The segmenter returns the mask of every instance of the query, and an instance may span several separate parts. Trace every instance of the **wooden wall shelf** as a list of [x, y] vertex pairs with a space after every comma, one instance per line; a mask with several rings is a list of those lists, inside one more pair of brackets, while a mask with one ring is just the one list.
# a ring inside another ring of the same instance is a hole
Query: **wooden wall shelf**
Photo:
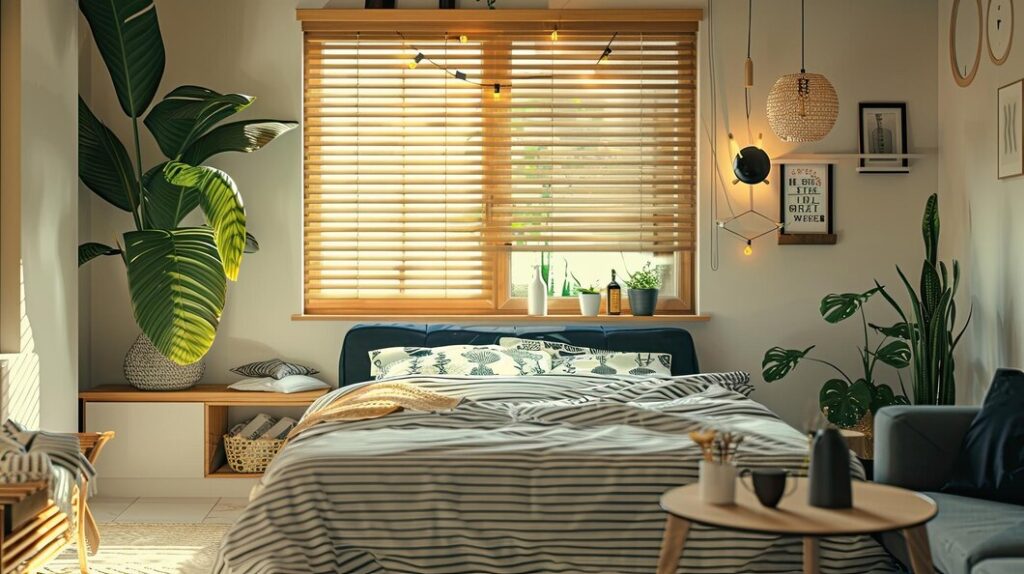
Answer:
[[203, 469], [205, 478], [258, 478], [260, 473], [236, 473], [227, 466], [223, 443], [223, 437], [229, 429], [229, 408], [258, 406], [277, 407], [306, 407], [330, 390], [328, 389], [287, 394], [283, 393], [237, 391], [228, 389], [226, 385], [198, 385], [190, 389], [179, 391], [141, 391], [127, 384], [99, 386], [79, 393], [81, 424], [85, 428], [86, 403], [202, 403], [204, 413], [204, 454]]
[[659, 314], [652, 316], [634, 316], [626, 314], [615, 316], [601, 315], [594, 317], [582, 316], [578, 314], [555, 314], [544, 316], [535, 316], [504, 314], [480, 315], [434, 315], [428, 316], [406, 315], [336, 315], [294, 314], [291, 319], [295, 321], [327, 321], [374, 322], [427, 323], [512, 324], [522, 323], [595, 324], [615, 325], [625, 323], [663, 323], [704, 322], [710, 320], [710, 314]]

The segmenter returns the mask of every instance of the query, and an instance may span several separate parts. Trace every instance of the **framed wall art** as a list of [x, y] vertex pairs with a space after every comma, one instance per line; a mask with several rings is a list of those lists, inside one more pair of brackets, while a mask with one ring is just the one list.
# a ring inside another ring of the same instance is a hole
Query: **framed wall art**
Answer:
[[833, 164], [785, 164], [780, 166], [780, 220], [782, 227], [779, 232], [778, 244], [835, 244], [837, 239], [833, 226]]
[[[908, 154], [908, 148], [906, 103], [867, 103], [861, 102], [859, 106], [860, 141], [859, 146], [860, 154]], [[907, 157], [890, 159], [861, 158], [859, 173], [909, 173], [909, 162]]]
[[1024, 174], [1024, 106], [1024, 80], [1019, 80], [998, 89], [997, 98], [997, 174], [999, 179], [1014, 177]]

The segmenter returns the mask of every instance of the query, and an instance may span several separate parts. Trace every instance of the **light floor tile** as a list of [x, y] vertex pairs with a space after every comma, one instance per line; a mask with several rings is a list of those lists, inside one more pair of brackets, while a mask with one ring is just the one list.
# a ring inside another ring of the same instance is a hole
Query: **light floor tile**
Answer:
[[238, 518], [248, 503], [248, 500], [244, 498], [221, 498], [202, 522], [206, 524], [233, 524]]
[[137, 500], [136, 498], [110, 497], [98, 497], [88, 500], [89, 507], [98, 523], [108, 523], [112, 522]]
[[140, 498], [131, 505], [115, 519], [115, 522], [123, 523], [127, 522], [138, 523], [177, 523], [196, 524], [201, 523], [217, 502], [217, 498]]

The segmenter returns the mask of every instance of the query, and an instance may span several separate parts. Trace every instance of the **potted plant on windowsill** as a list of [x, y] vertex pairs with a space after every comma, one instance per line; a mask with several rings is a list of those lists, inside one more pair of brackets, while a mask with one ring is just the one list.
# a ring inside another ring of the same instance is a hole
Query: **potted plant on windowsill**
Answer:
[[632, 316], [653, 316], [656, 308], [661, 281], [661, 277], [657, 269], [648, 261], [641, 270], [631, 274], [625, 281], [628, 291], [628, 295]]
[[601, 300], [601, 293], [594, 284], [586, 287], [578, 286], [578, 296], [581, 314], [582, 316], [595, 317], [599, 315]]

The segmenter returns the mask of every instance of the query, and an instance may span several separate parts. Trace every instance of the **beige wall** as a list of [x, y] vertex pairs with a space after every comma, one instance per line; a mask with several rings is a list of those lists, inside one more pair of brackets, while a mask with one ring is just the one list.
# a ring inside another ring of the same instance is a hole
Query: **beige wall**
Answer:
[[[20, 153], [20, 236], [23, 281], [18, 352], [7, 357], [3, 383], [3, 414], [30, 425], [60, 431], [77, 431], [78, 351], [78, 284], [76, 252], [79, 216], [77, 194], [77, 7], [71, 0], [20, 1], [20, 134], [17, 140]], [[4, 0], [4, 17], [19, 13], [17, 0]]]
[[[714, 316], [708, 324], [691, 325], [704, 370], [749, 369], [760, 387], [755, 396], [798, 426], [812, 410], [827, 372], [804, 366], [788, 381], [765, 386], [759, 376], [761, 354], [772, 345], [792, 346], [817, 344], [824, 354], [847, 368], [856, 366], [857, 325], [827, 326], [817, 314], [817, 302], [825, 293], [868, 289], [874, 276], [891, 283], [894, 263], [916, 269], [921, 254], [918, 219], [926, 196], [938, 187], [935, 155], [915, 162], [910, 175], [858, 175], [851, 160], [840, 161], [836, 168], [836, 224], [840, 239], [835, 247], [776, 246], [772, 236], [756, 243], [753, 257], [743, 257], [740, 243], [722, 236], [721, 270], [712, 272], [707, 261], [710, 157], [705, 144], [701, 166], [702, 240], [699, 288], [701, 310]], [[228, 367], [276, 355], [315, 365], [335, 382], [339, 346], [350, 324], [343, 322], [294, 322], [289, 318], [301, 308], [301, 139], [293, 132], [254, 156], [221, 156], [216, 163], [235, 177], [245, 198], [251, 230], [261, 239], [262, 253], [246, 258], [239, 282], [231, 286], [223, 323], [208, 361], [207, 381], [232, 381]], [[896, 100], [908, 103], [911, 147], [935, 150], [937, 143], [937, 73], [934, 61], [937, 9], [932, 0], [817, 0], [808, 4], [808, 69], [828, 74], [840, 94], [842, 110], [837, 126], [826, 140], [799, 148], [798, 152], [855, 152], [857, 145], [857, 101]], [[182, 82], [254, 94], [259, 98], [247, 116], [299, 119], [301, 112], [301, 33], [293, 11], [297, 3], [277, 0], [157, 0], [168, 56], [167, 71], [160, 95]], [[122, 357], [138, 331], [131, 320], [123, 269], [116, 259], [94, 262], [91, 281], [90, 367], [84, 385], [121, 381]], [[769, 152], [776, 155], [791, 149], [771, 136], [762, 115], [766, 95], [775, 77], [799, 69], [799, 1], [755, 2], [753, 132], [764, 131]], [[736, 133], [744, 132], [742, 79], [747, 1], [716, 0], [720, 142], [725, 140], [724, 115]], [[104, 70], [93, 51], [91, 83], [82, 90], [99, 115], [124, 137], [127, 133]], [[94, 198], [82, 204], [92, 221], [92, 239], [101, 240], [126, 229], [131, 223]], [[640, 0], [575, 0], [570, 8], [703, 6], [701, 1]], [[758, 187], [757, 208], [777, 214], [777, 188]], [[543, 7], [547, 2], [498, 0], [502, 7]], [[703, 58], [702, 106], [709, 104], [706, 62]], [[733, 189], [733, 201], [742, 205], [747, 189]], [[154, 162], [158, 151], [150, 142], [143, 152]], [[723, 169], [728, 169], [725, 147], [718, 154]], [[323, 0], [303, 2], [303, 7], [323, 6]]]
[[1024, 304], [1024, 267], [1020, 263], [1018, 247], [1024, 240], [1019, 220], [1024, 211], [1024, 177], [1000, 180], [996, 177], [997, 123], [997, 88], [1024, 77], [1024, 25], [1021, 21], [1021, 4], [1017, 3], [1017, 22], [1010, 56], [1003, 65], [997, 66], [990, 60], [984, 43], [979, 69], [973, 83], [967, 87], [959, 87], [953, 80], [948, 57], [949, 27], [953, 0], [941, 0], [937, 28], [940, 163], [939, 189], [951, 211], [960, 215], [947, 246], [960, 256], [966, 267], [974, 313], [960, 367], [969, 383], [961, 386], [957, 395], [965, 402], [979, 402], [996, 368], [1003, 367], [1024, 368]]

